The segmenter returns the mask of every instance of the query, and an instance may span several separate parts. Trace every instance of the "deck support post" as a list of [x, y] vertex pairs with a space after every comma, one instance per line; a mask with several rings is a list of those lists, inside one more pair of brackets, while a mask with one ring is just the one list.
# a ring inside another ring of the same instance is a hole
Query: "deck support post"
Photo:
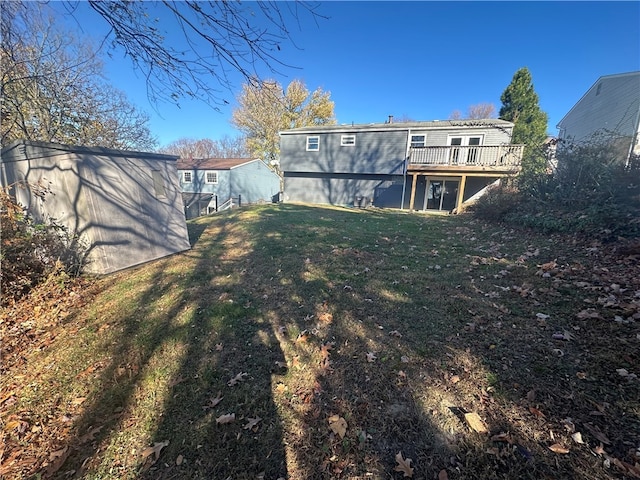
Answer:
[[415, 197], [416, 189], [418, 174], [412, 174], [413, 180], [412, 178], [412, 183], [410, 201], [409, 210], [413, 212]]
[[463, 202], [464, 195], [464, 191], [466, 187], [466, 183], [467, 175], [462, 175], [459, 185], [458, 193], [456, 203], [456, 210], [459, 210]]

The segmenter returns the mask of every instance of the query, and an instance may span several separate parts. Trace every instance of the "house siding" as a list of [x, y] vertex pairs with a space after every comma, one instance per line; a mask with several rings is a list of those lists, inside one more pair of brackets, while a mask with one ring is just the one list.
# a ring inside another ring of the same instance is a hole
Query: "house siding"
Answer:
[[[333, 173], [391, 174], [402, 173], [407, 147], [407, 134], [406, 130], [380, 132], [376, 131], [350, 131], [346, 130], [336, 132], [287, 134], [281, 136], [281, 162], [285, 159], [285, 165], [281, 165], [282, 170], [290, 172]], [[306, 151], [306, 142], [307, 136], [320, 136], [319, 151]], [[341, 135], [355, 135], [356, 142], [355, 146], [341, 146]]]
[[[627, 139], [627, 143], [633, 139], [637, 142], [640, 108], [640, 72], [601, 77], [586, 93], [557, 125], [560, 139], [578, 142], [584, 142], [590, 140], [597, 132], [607, 136], [612, 134], [618, 138], [622, 137]], [[636, 153], [640, 153], [636, 142], [635, 148]]]
[[[450, 136], [483, 135], [482, 145], [510, 144], [513, 124], [499, 120], [424, 122], [408, 124], [384, 124], [357, 126], [335, 126], [316, 129], [309, 127], [281, 132], [281, 167], [284, 179], [284, 201], [334, 205], [359, 206], [362, 197], [366, 203], [381, 207], [396, 208], [408, 206], [411, 180], [404, 177], [410, 139], [411, 135], [425, 135], [425, 146], [446, 146]], [[308, 136], [319, 136], [319, 151], [306, 151]], [[355, 135], [356, 142], [354, 146], [341, 146], [342, 135]], [[427, 181], [423, 178], [417, 183], [416, 197], [423, 197]]]
[[280, 177], [263, 162], [259, 160], [254, 161], [231, 169], [230, 186], [230, 196], [235, 197], [241, 196], [243, 203], [251, 203], [270, 202], [277, 198], [280, 191], [281, 183]]

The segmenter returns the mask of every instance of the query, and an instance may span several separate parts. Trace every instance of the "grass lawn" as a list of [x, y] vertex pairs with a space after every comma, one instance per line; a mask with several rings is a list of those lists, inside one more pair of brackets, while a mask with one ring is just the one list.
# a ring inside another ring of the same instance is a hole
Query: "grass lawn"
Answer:
[[640, 479], [640, 270], [637, 257], [624, 256], [615, 247], [488, 226], [468, 216], [429, 216], [388, 211], [327, 208], [285, 204], [242, 208], [189, 223], [192, 250], [103, 278], [48, 285], [26, 301], [1, 312], [2, 356], [0, 395], [0, 478], [247, 479]]

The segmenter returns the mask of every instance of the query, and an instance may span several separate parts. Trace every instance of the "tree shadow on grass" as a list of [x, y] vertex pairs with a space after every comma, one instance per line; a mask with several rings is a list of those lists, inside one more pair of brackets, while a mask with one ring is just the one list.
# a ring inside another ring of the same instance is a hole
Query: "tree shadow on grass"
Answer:
[[[63, 479], [71, 472], [83, 477], [154, 478], [254, 478], [265, 470], [272, 476], [286, 476], [281, 431], [271, 400], [270, 383], [271, 365], [284, 359], [276, 343], [268, 344], [268, 332], [255, 317], [255, 309], [237, 297], [240, 264], [246, 251], [234, 253], [233, 234], [226, 230], [232, 220], [227, 219], [217, 223], [217, 230], [203, 236], [203, 226], [197, 222], [191, 232], [196, 242], [192, 250], [112, 277], [114, 288], [101, 297], [113, 296], [112, 319], [105, 315], [110, 303], [97, 306], [97, 315], [105, 316], [114, 328], [119, 328], [103, 346], [102, 359], [83, 371], [101, 388], [84, 402], [82, 415], [75, 420], [77, 435], [67, 443], [66, 464], [56, 467], [56, 476]], [[271, 453], [266, 459], [256, 457], [254, 431], [243, 428], [249, 418], [266, 417], [271, 423], [259, 425], [261, 437], [270, 445]], [[234, 425], [217, 425], [216, 419], [221, 413], [236, 413]], [[238, 388], [227, 386], [231, 378], [246, 371]], [[223, 400], [214, 405], [219, 392]], [[109, 331], [109, 322], [102, 327]]]

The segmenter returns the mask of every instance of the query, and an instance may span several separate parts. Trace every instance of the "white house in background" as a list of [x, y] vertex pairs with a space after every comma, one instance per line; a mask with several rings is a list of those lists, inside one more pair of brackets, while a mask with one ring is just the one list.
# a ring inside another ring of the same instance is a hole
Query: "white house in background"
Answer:
[[[0, 165], [2, 186], [11, 190], [17, 201], [37, 220], [55, 219], [57, 223], [66, 227], [70, 233], [77, 234], [88, 248], [86, 272], [102, 274], [108, 273], [189, 249], [190, 245], [178, 181], [175, 156], [144, 152], [123, 151], [99, 147], [87, 147], [18, 140], [1, 149]], [[49, 189], [43, 199], [33, 187], [38, 184]]]
[[610, 141], [620, 153], [620, 157], [629, 165], [631, 158], [640, 154], [640, 71], [627, 73], [608, 75], [600, 77], [594, 84], [562, 119], [558, 124], [559, 138], [563, 143], [581, 143]]

